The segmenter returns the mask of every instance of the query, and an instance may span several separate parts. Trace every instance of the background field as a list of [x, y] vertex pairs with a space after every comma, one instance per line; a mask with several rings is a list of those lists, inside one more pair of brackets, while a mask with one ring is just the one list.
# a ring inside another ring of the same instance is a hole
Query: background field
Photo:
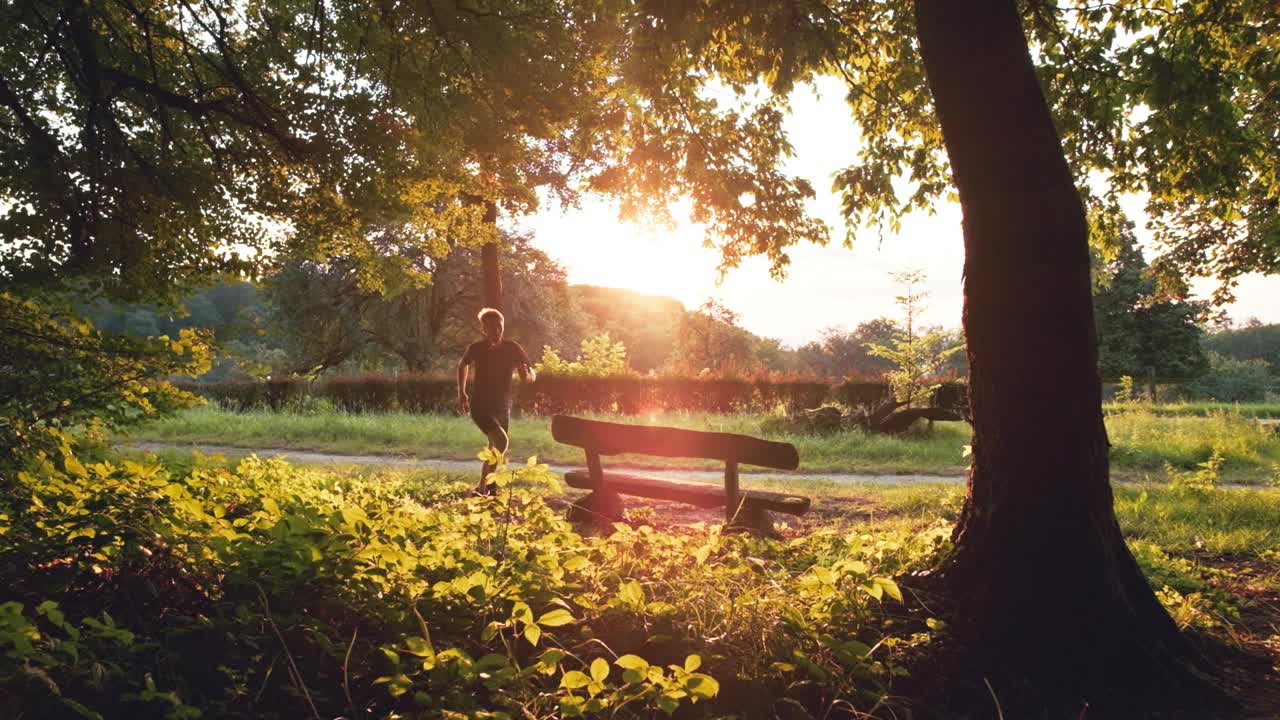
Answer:
[[[483, 440], [468, 418], [442, 415], [321, 413], [301, 414], [252, 411], [239, 414], [203, 406], [144, 426], [117, 442], [135, 441], [323, 451], [348, 454], [382, 454], [429, 458], [471, 459]], [[1269, 405], [1227, 410], [1207, 405], [1112, 408], [1107, 417], [1114, 476], [1128, 480], [1164, 480], [1166, 463], [1180, 470], [1193, 469], [1218, 450], [1225, 459], [1221, 478], [1227, 482], [1261, 484], [1280, 476], [1280, 437], [1252, 417], [1269, 413]], [[870, 434], [855, 430], [823, 435], [803, 435], [771, 431], [771, 416], [754, 414], [673, 413], [621, 418], [595, 415], [602, 419], [748, 434], [794, 443], [801, 454], [801, 473], [899, 473], [962, 474], [968, 465], [963, 452], [970, 439], [968, 425], [961, 422], [945, 422], [899, 437]], [[558, 444], [551, 438], [548, 417], [528, 416], [512, 420], [512, 451], [518, 457], [535, 455], [550, 463], [579, 463], [583, 457], [578, 449]], [[639, 467], [716, 468], [718, 463], [692, 460], [622, 457], [615, 461]]]

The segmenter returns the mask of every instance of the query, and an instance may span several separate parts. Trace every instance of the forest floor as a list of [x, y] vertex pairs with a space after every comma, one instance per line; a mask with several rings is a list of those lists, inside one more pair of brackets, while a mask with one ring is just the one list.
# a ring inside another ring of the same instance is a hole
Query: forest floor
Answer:
[[[909, 481], [825, 480], [771, 474], [746, 476], [744, 486], [812, 496], [812, 511], [800, 518], [777, 516], [780, 542], [721, 532], [722, 513], [673, 503], [626, 498], [625, 518], [608, 537], [564, 523], [566, 506], [577, 497], [550, 468], [515, 464], [512, 484], [498, 497], [475, 496], [475, 459], [460, 469], [346, 462], [309, 464], [170, 449], [158, 453], [102, 447], [82, 453], [80, 461], [35, 466], [8, 500], [14, 551], [0, 577], [12, 596], [9, 621], [40, 628], [37, 657], [67, 699], [90, 705], [105, 717], [146, 717], [161, 696], [211, 717], [297, 716], [308, 690], [319, 716], [439, 716], [439, 711], [530, 710], [535, 718], [557, 717], [586, 693], [658, 717], [662, 687], [625, 679], [625, 664], [653, 663], [674, 673], [707, 703], [684, 700], [678, 716], [991, 718], [1008, 689], [941, 663], [957, 652], [944, 600], [925, 581], [941, 561], [965, 491], [956, 476]], [[1131, 550], [1163, 605], [1219, 667], [1218, 682], [1247, 705], [1238, 718], [1280, 717], [1280, 572], [1280, 488], [1117, 482], [1114, 508]], [[112, 671], [105, 688], [57, 638], [63, 616], [96, 633], [84, 650]], [[97, 637], [110, 621], [129, 629], [130, 645]], [[299, 665], [287, 676], [271, 671], [284, 651]], [[718, 474], [695, 470], [693, 479], [718, 483]], [[162, 695], [143, 693], [154, 679]]]
[[[1245, 703], [1241, 718], [1280, 718], [1280, 694], [1269, 688], [1280, 688], [1280, 489], [1234, 485], [1202, 488], [1171, 487], [1166, 483], [1119, 483], [1114, 486], [1116, 513], [1131, 548], [1161, 599], [1180, 626], [1194, 634], [1221, 671], [1218, 681]], [[956, 476], [836, 474], [808, 476], [744, 475], [743, 487], [806, 494], [814, 499], [810, 513], [800, 517], [774, 515], [784, 543], [827, 533], [927, 532], [941, 523], [949, 527], [956, 519], [964, 497], [963, 478]], [[647, 525], [673, 535], [723, 522], [722, 510], [699, 508], [676, 502], [624, 496], [626, 522], [633, 526]], [[476, 461], [464, 462], [461, 474], [449, 465], [417, 466], [355, 465], [342, 456], [318, 455], [316, 468], [323, 474], [371, 479], [389, 475], [432, 485], [462, 480], [470, 483]], [[549, 506], [563, 510], [582, 493], [560, 484], [557, 489], [538, 488]], [[718, 483], [720, 474], [708, 471], [669, 470], [653, 473], [677, 479]], [[953, 717], [947, 714], [916, 706], [917, 717]], [[182, 450], [166, 450], [166, 464], [181, 464]], [[223, 459], [229, 466], [238, 460], [232, 454]], [[985, 717], [983, 709], [968, 717]], [[550, 466], [559, 475], [566, 468]], [[195, 462], [218, 461], [207, 457]]]

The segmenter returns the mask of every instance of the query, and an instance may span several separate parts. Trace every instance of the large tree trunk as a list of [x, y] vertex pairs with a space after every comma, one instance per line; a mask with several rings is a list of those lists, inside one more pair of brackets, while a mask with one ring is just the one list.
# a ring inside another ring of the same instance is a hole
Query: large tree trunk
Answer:
[[1148, 708], [1157, 691], [1202, 686], [1192, 664], [1198, 657], [1156, 599], [1124, 541], [1113, 511], [1090, 288], [1086, 217], [1032, 64], [1014, 0], [916, 0], [918, 38], [963, 210], [966, 255], [964, 320], [970, 367], [969, 385], [974, 435], [966, 502], [954, 535], [955, 553], [944, 576], [956, 607], [957, 630], [975, 652], [1001, 701], [1021, 706], [1020, 717], [1034, 708], [1075, 717], [1087, 703], [1115, 714]]

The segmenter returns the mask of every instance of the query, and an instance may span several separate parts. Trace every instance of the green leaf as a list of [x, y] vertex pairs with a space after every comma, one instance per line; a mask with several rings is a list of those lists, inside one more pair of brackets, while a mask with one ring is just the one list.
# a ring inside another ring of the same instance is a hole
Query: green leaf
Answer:
[[564, 609], [556, 609], [548, 612], [543, 615], [537, 620], [537, 624], [544, 627], [557, 627], [577, 622], [570, 612]]
[[679, 610], [676, 606], [668, 602], [655, 601], [647, 604], [644, 609], [647, 613], [658, 616], [673, 614]]
[[539, 659], [539, 671], [546, 675], [550, 675], [554, 673], [559, 663], [565, 656], [565, 652], [555, 649], [549, 649], [542, 654]]
[[685, 683], [685, 687], [691, 697], [695, 699], [709, 699], [716, 696], [719, 690], [719, 683], [713, 678], [704, 674], [693, 674], [686, 679]]
[[883, 588], [885, 594], [899, 602], [903, 602], [903, 595], [897, 583], [892, 578], [878, 577], [873, 581], [878, 585]]
[[72, 455], [66, 455], [64, 458], [64, 467], [68, 473], [80, 478], [86, 478], [88, 474], [86, 468], [77, 458]]
[[818, 565], [813, 567], [812, 571], [816, 578], [822, 583], [828, 585], [835, 585], [835, 576], [831, 569], [825, 566]]
[[631, 607], [641, 607], [644, 602], [644, 592], [639, 582], [635, 580], [631, 580], [621, 584], [617, 593], [617, 597], [622, 604]]
[[700, 656], [696, 654], [691, 654], [686, 657], [684, 664], [684, 668], [686, 671], [691, 673], [697, 670], [702, 664], [702, 660]]
[[512, 607], [511, 617], [526, 623], [533, 623], [533, 615], [530, 607], [525, 602], [516, 602]]
[[537, 624], [530, 623], [525, 628], [523, 632], [524, 638], [531, 644], [536, 646], [541, 638], [542, 632]]
[[561, 698], [559, 702], [561, 713], [564, 717], [582, 717], [586, 700], [580, 697], [572, 695], [568, 695]]
[[562, 566], [566, 571], [575, 572], [584, 569], [590, 565], [590, 561], [585, 557], [581, 555], [573, 555], [564, 561]]
[[640, 672], [647, 672], [650, 665], [645, 659], [633, 654], [626, 654], [615, 660], [615, 664], [625, 669], [632, 670], [636, 670]]
[[706, 562], [714, 548], [711, 543], [706, 543], [697, 549], [694, 554], [695, 564], [700, 565], [704, 564]]
[[591, 678], [583, 672], [577, 670], [566, 672], [562, 677], [560, 687], [566, 689], [576, 689], [585, 687], [592, 682]]
[[596, 658], [592, 663], [590, 667], [590, 671], [592, 679], [597, 682], [603, 682], [609, 674], [610, 670], [608, 662], [602, 658]]
[[424, 638], [416, 636], [411, 636], [406, 638], [405, 642], [406, 646], [405, 652], [418, 657], [434, 657], [435, 653], [433, 648]]

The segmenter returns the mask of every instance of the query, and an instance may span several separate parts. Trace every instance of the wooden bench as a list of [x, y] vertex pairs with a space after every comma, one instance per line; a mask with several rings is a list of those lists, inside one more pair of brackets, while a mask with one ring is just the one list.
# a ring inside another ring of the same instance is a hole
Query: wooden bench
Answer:
[[[590, 494], [574, 503], [573, 517], [607, 524], [622, 519], [621, 494], [682, 502], [705, 508], [725, 507], [726, 526], [774, 534], [770, 511], [800, 516], [809, 510], [811, 498], [786, 494], [739, 489], [739, 464], [787, 470], [797, 469], [799, 462], [798, 452], [792, 444], [768, 441], [744, 435], [653, 426], [637, 426], [558, 415], [552, 418], [552, 435], [557, 442], [584, 448], [587, 468], [566, 473], [565, 480], [570, 487], [591, 490]], [[717, 459], [725, 461], [724, 486], [675, 481], [604, 471], [600, 456], [623, 453], [671, 457]]]

